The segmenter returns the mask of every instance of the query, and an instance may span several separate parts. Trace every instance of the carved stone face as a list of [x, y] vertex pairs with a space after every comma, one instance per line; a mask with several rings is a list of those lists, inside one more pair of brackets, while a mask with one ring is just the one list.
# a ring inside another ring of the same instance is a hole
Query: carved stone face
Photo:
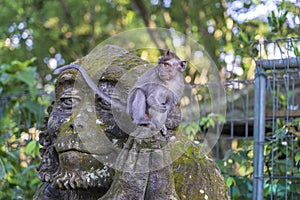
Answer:
[[[56, 85], [56, 98], [49, 110], [49, 117], [46, 126], [48, 130], [40, 135], [40, 143], [44, 146], [41, 150], [42, 161], [38, 169], [38, 173], [41, 180], [45, 182], [52, 182], [53, 186], [60, 189], [99, 188], [109, 188], [115, 173], [105, 161], [105, 157], [112, 159], [115, 153], [113, 149], [103, 148], [104, 143], [112, 143], [107, 138], [113, 140], [117, 140], [116, 136], [109, 135], [110, 129], [115, 128], [111, 120], [109, 111], [104, 108], [105, 107], [95, 96], [92, 90], [89, 88], [76, 69], [68, 69], [59, 76]], [[113, 88], [103, 83], [100, 87]]]
[[[70, 68], [61, 72], [57, 80], [55, 88], [55, 100], [48, 110], [49, 116], [45, 122], [46, 130], [40, 136], [41, 150], [41, 162], [37, 169], [40, 180], [47, 183], [39, 190], [43, 193], [37, 196], [51, 196], [50, 199], [54, 199], [53, 194], [65, 195], [74, 199], [85, 199], [84, 195], [80, 198], [73, 195], [74, 192], [81, 195], [87, 191], [86, 189], [96, 191], [95, 193], [88, 193], [94, 195], [93, 199], [97, 199], [105, 193], [111, 185], [115, 172], [111, 167], [123, 147], [127, 140], [128, 134], [124, 133], [116, 124], [110, 104], [98, 97], [78, 70], [74, 68]], [[135, 68], [134, 74], [137, 78], [146, 70], [141, 67], [146, 63], [136, 56], [110, 46], [97, 52], [92, 52], [77, 63], [87, 71], [92, 80], [100, 90], [110, 96], [114, 95], [114, 89], [117, 83], [121, 83], [121, 93], [122, 99], [126, 101], [126, 95], [130, 89], [126, 84], [122, 84], [122, 79], [123, 75], [132, 68]], [[170, 115], [172, 120], [167, 120], [166, 124], [168, 128], [177, 127], [180, 120], [180, 112], [174, 112]], [[116, 52], [117, 56], [113, 57], [110, 63], [97, 63], [101, 54], [105, 57], [108, 51]], [[127, 75], [125, 81], [131, 83], [130, 75]], [[124, 65], [124, 59], [130, 61], [130, 65]], [[176, 110], [181, 111], [178, 107]]]
[[[58, 76], [55, 88], [55, 100], [48, 109], [49, 117], [45, 119], [45, 126], [46, 130], [40, 134], [40, 142], [43, 147], [40, 149], [41, 157], [41, 162], [37, 169], [40, 180], [44, 183], [37, 193], [36, 198], [56, 199], [57, 195], [64, 196], [70, 199], [86, 199], [88, 194], [89, 199], [97, 199], [107, 191], [111, 184], [114, 174], [114, 170], [110, 167], [117, 155], [116, 149], [122, 149], [123, 145], [126, 141], [128, 136], [117, 126], [114, 120], [111, 109], [109, 104], [98, 97], [87, 84], [78, 70], [73, 68], [65, 70]], [[88, 55], [80, 60], [80, 65], [89, 71], [89, 75], [100, 90], [109, 95], [111, 95], [119, 78], [130, 68], [143, 65], [145, 62], [139, 58], [120, 48], [113, 46], [105, 46], [102, 48], [96, 48]], [[128, 59], [131, 63], [130, 66], [126, 64]]]

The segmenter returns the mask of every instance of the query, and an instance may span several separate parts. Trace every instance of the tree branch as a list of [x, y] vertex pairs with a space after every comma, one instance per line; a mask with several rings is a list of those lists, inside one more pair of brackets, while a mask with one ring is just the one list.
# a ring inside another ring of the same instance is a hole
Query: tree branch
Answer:
[[184, 21], [186, 26], [185, 33], [187, 35], [189, 35], [191, 32], [191, 20], [189, 14], [189, 6], [187, 1], [184, 1], [183, 4], [183, 8], [185, 20]]
[[74, 25], [71, 19], [72, 19], [71, 14], [68, 8], [68, 7], [64, 1], [65, 0], [59, 0], [60, 3], [63, 9], [63, 13], [65, 17], [66, 20], [70, 26], [71, 27], [75, 26]]
[[156, 23], [152, 20], [150, 15], [143, 1], [144, 0], [133, 0], [134, 4], [136, 8], [139, 12], [146, 26], [149, 27], [148, 32], [153, 42], [154, 42], [158, 49], [162, 50], [167, 49], [168, 49], [166, 44], [161, 38], [158, 33], [154, 30], [153, 29], [157, 27]]

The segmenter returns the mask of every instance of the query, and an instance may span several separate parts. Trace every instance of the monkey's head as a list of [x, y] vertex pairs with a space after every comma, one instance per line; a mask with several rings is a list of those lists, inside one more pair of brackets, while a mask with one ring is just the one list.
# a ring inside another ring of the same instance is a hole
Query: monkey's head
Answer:
[[185, 70], [186, 66], [186, 61], [182, 60], [179, 59], [176, 54], [168, 50], [166, 54], [158, 59], [158, 74], [160, 79], [164, 81], [172, 80], [176, 75], [176, 74], [181, 73]]

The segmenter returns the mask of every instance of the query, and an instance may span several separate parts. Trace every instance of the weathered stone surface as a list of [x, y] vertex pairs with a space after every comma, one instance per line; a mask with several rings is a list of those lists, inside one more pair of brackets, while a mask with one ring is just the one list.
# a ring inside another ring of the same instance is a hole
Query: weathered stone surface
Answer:
[[198, 153], [200, 150], [199, 148], [190, 146], [187, 152], [190, 152], [184, 154], [178, 159], [173, 163], [173, 168], [175, 183], [176, 193], [180, 196], [181, 200], [208, 199], [213, 199], [217, 200], [222, 199], [230, 199], [229, 191], [224, 182], [224, 179], [216, 163], [211, 159], [207, 157], [199, 158]]
[[[120, 162], [120, 156], [131, 151], [130, 157], [135, 149], [139, 154], [148, 149], [152, 152], [151, 156], [147, 157], [133, 159], [133, 163], [143, 169], [145, 162], [157, 163], [162, 161], [170, 163], [168, 156], [160, 150], [168, 144], [168, 137], [159, 142], [157, 136], [153, 137], [154, 142], [146, 140], [142, 141], [137, 141], [122, 130], [116, 123], [110, 103], [98, 98], [88, 86], [76, 69], [69, 69], [62, 72], [59, 76], [55, 87], [56, 99], [48, 109], [49, 117], [45, 121], [46, 130], [40, 135], [41, 150], [41, 162], [37, 169], [43, 185], [38, 189], [34, 199], [98, 199], [103, 196], [103, 199], [163, 199], [167, 196], [171, 199], [229, 199], [229, 194], [219, 170], [214, 162], [206, 157], [201, 159], [196, 156], [197, 149], [190, 150], [182, 155], [173, 163], [157, 170], [150, 170], [149, 174], [146, 169], [143, 173], [133, 173], [112, 169], [112, 163]], [[106, 45], [97, 47], [86, 56], [76, 62], [85, 69], [101, 91], [111, 96], [126, 107], [127, 94], [139, 76], [152, 66], [138, 57], [123, 49], [115, 46]], [[178, 104], [168, 117], [167, 125], [169, 136], [176, 135], [176, 128], [180, 122], [180, 108]], [[129, 156], [122, 160], [127, 163]], [[118, 87], [117, 93], [113, 90]], [[134, 146], [135, 141], [139, 143]], [[176, 192], [171, 189], [176, 188]]]

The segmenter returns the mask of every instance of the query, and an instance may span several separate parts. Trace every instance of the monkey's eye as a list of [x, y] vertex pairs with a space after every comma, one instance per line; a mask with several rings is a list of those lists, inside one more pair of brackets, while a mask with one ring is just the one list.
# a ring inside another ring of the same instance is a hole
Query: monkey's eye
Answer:
[[180, 64], [180, 70], [179, 68], [180, 72], [183, 72], [185, 69], [187, 65], [186, 61], [181, 61]]
[[164, 67], [171, 67], [171, 63], [167, 62], [165, 62], [163, 63]]

